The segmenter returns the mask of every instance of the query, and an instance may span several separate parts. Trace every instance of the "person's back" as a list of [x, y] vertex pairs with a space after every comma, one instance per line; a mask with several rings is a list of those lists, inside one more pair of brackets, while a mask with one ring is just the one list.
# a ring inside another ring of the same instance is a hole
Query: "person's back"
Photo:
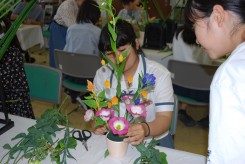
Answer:
[[[44, 16], [44, 12], [41, 6], [37, 4], [35, 4], [28, 15], [26, 17], [26, 21], [24, 21], [24, 23], [33, 24], [41, 25], [43, 24]], [[12, 20], [15, 20], [18, 16], [24, 9], [28, 4], [30, 0], [24, 0], [24, 1], [19, 3], [14, 9], [12, 12], [11, 17]], [[30, 18], [32, 21], [27, 22]]]
[[98, 7], [98, 5], [95, 1], [85, 0], [79, 10], [77, 17], [77, 23], [68, 28], [66, 40], [66, 44], [64, 48], [65, 51], [67, 51], [85, 54], [95, 54], [99, 55], [99, 51], [98, 46], [101, 29], [95, 25], [99, 22], [98, 21], [101, 13]]
[[101, 32], [100, 28], [96, 26], [91, 23], [83, 23], [81, 24], [75, 24], [68, 28], [66, 40], [66, 44], [64, 48], [65, 51], [80, 53], [85, 54], [95, 54], [99, 55], [100, 51], [99, 53], [98, 45], [100, 33]]
[[174, 37], [173, 40], [173, 59], [176, 60], [184, 61], [193, 63], [206, 64], [211, 64], [212, 62], [211, 60], [204, 50], [199, 46], [195, 43], [195, 36], [194, 32], [187, 28], [183, 27], [176, 32]]

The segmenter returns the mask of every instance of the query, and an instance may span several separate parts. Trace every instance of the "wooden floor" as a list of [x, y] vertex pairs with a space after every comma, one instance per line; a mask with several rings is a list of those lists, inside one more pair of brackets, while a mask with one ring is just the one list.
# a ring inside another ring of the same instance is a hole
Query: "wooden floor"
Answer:
[[[182, 150], [199, 154], [206, 156], [207, 154], [208, 132], [208, 130], [197, 126], [193, 127], [186, 127], [182, 122], [178, 120], [177, 129], [177, 131], [174, 137], [175, 149]], [[80, 107], [77, 111], [72, 112], [68, 117], [73, 127], [81, 129], [91, 129], [90, 124], [83, 121], [84, 110]], [[37, 46], [36, 46], [30, 50], [31, 56], [35, 58], [36, 62], [35, 63], [39, 64], [48, 65], [48, 50], [44, 48], [41, 49]], [[188, 113], [196, 120], [198, 120], [206, 116], [208, 112], [208, 108], [206, 107], [190, 106], [188, 109]], [[53, 107], [53, 105], [48, 103], [37, 101], [32, 101], [33, 109], [36, 117], [38, 117], [47, 109], [49, 109]], [[64, 104], [62, 108], [62, 112], [65, 113], [63, 114], [68, 113], [74, 109], [79, 105], [77, 104], [72, 104], [69, 98], [68, 99]], [[66, 96], [63, 92], [62, 98], [63, 100]]]

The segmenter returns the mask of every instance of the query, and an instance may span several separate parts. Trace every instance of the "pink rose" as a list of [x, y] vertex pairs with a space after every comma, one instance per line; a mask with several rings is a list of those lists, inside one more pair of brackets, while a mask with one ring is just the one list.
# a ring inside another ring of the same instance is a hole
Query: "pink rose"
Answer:
[[129, 122], [123, 117], [113, 117], [113, 118], [109, 120], [109, 126], [113, 133], [113, 134], [117, 134], [122, 135], [127, 134], [129, 125]]
[[103, 121], [107, 121], [112, 117], [114, 116], [114, 111], [111, 109], [106, 108], [102, 108], [102, 109], [96, 112], [96, 116], [100, 117]]
[[126, 108], [130, 114], [132, 114], [133, 117], [141, 117], [139, 116], [143, 117], [146, 117], [146, 110], [145, 106], [141, 104], [137, 105], [132, 104], [128, 104], [127, 103]]

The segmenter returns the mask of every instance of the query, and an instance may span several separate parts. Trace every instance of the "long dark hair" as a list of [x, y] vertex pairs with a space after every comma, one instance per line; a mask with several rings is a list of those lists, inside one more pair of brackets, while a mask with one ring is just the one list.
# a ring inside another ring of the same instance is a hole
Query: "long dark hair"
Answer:
[[245, 0], [188, 0], [187, 5], [186, 3], [185, 11], [184, 16], [185, 14], [185, 20], [187, 25], [192, 27], [195, 22], [199, 19], [209, 17], [212, 13], [214, 5], [220, 5], [226, 10], [230, 11], [234, 13], [239, 17], [241, 21], [240, 23], [244, 24], [245, 22]]
[[[123, 46], [127, 44], [131, 44], [135, 51], [136, 49], [136, 36], [133, 28], [131, 24], [124, 20], [120, 19], [119, 19], [116, 24], [116, 31], [117, 37], [116, 46], [117, 48], [121, 46]], [[112, 50], [111, 47], [109, 30], [108, 29], [108, 25], [104, 26], [101, 32], [99, 43], [99, 49], [101, 52], [110, 51]]]
[[91, 23], [96, 24], [98, 21], [100, 17], [101, 13], [99, 8], [98, 7], [98, 3], [93, 0], [85, 0], [82, 4], [79, 10], [77, 17], [77, 23]]

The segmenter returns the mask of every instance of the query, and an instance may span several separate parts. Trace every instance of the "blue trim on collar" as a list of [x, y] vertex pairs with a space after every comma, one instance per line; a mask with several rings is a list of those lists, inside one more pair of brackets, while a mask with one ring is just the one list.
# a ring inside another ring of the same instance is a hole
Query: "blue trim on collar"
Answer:
[[110, 89], [112, 85], [113, 73], [114, 75], [114, 70], [112, 70], [110, 78]]
[[155, 106], [168, 105], [174, 105], [174, 102], [164, 102], [160, 103], [155, 103]]
[[145, 57], [143, 56], [145, 56], [143, 52], [141, 53], [140, 54], [140, 55], [142, 59], [143, 66], [144, 74], [146, 74], [146, 64]]

